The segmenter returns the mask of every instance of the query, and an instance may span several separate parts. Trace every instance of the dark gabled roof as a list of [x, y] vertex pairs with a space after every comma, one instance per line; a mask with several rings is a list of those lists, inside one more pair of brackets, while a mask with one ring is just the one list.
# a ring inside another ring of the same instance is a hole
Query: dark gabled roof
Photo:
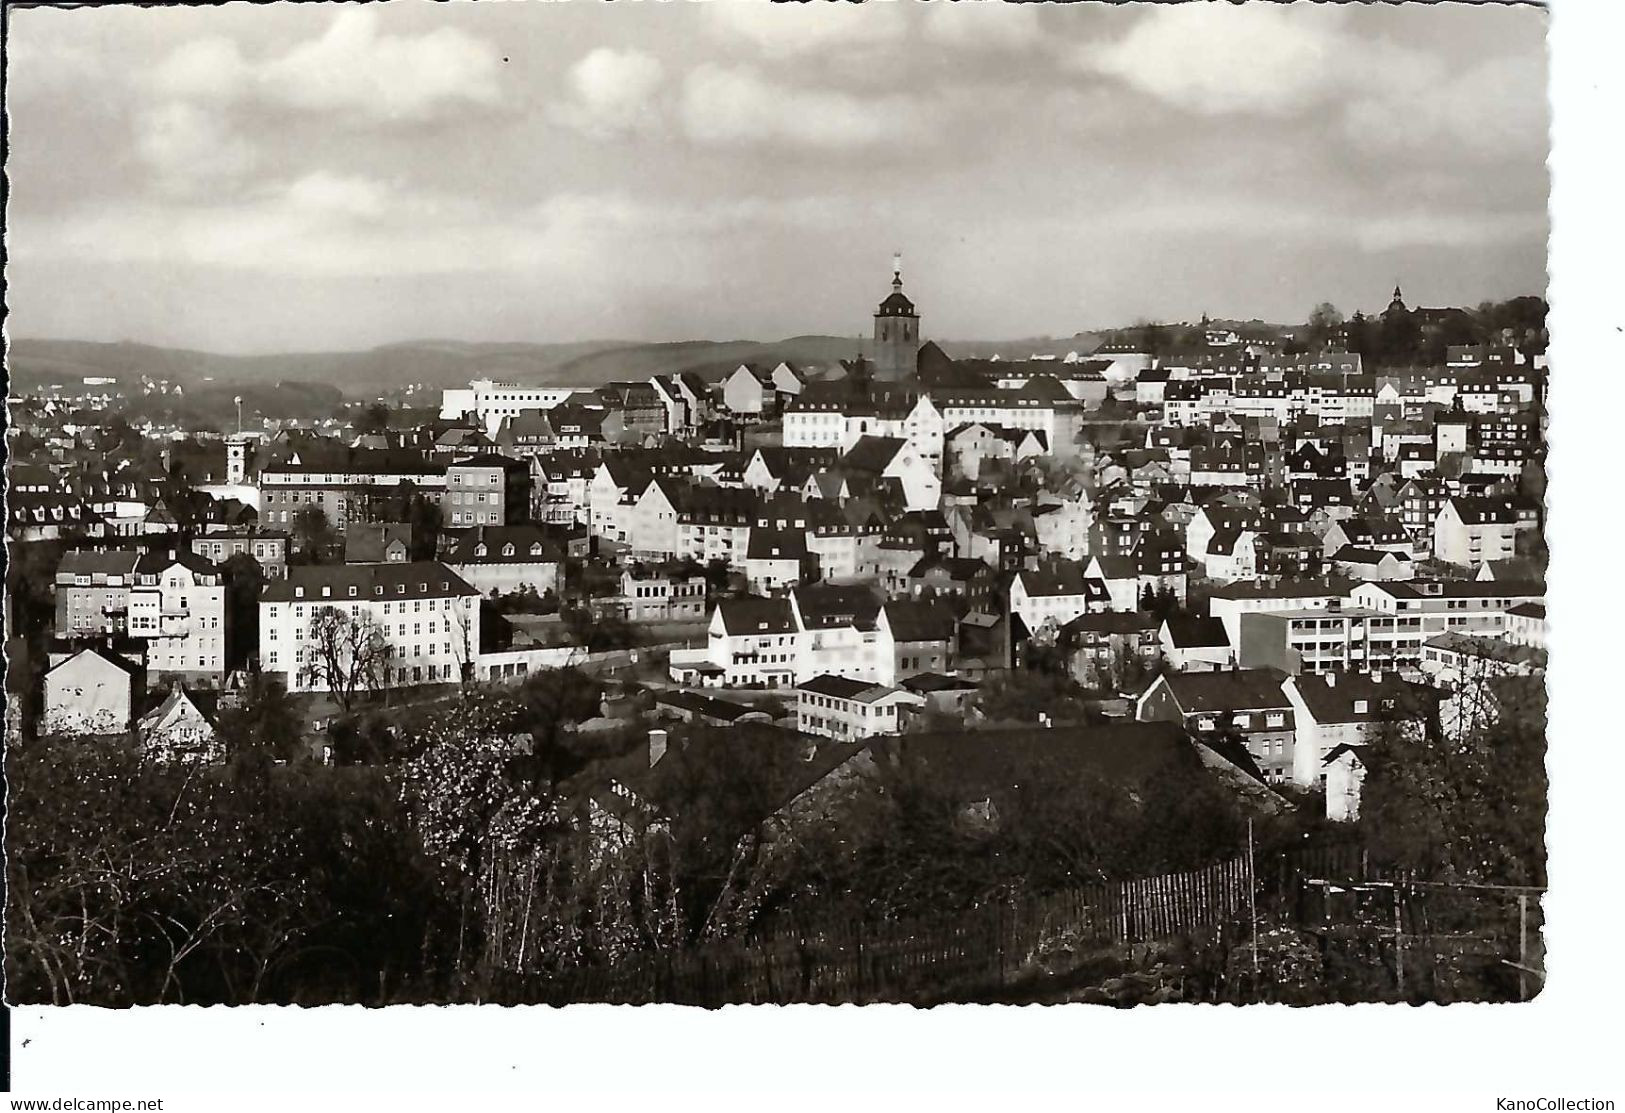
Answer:
[[1201, 767], [1187, 735], [1178, 724], [1163, 722], [1125, 722], [1111, 725], [1040, 727], [908, 734], [885, 740], [871, 747], [878, 763], [906, 767], [968, 801], [1008, 798], [1028, 792], [1065, 788], [1091, 777], [1132, 784], [1176, 770], [1197, 770]]
[[1225, 599], [1273, 599], [1316, 598], [1324, 596], [1339, 597], [1344, 595], [1355, 586], [1353, 581], [1337, 577], [1314, 579], [1287, 579], [1272, 583], [1260, 581], [1245, 581], [1228, 584], [1215, 588], [1210, 593], [1210, 597]]
[[893, 690], [882, 685], [829, 674], [822, 674], [798, 684], [798, 690], [841, 700], [870, 702]]
[[1018, 573], [1018, 579], [1027, 595], [1031, 597], [1047, 597], [1085, 594], [1087, 590], [1083, 564], [1072, 561], [1058, 561], [1036, 571], [1024, 570]]
[[133, 550], [72, 550], [63, 554], [57, 570], [59, 574], [88, 575], [100, 574], [129, 576], [133, 574], [142, 555]]
[[746, 559], [763, 561], [780, 560], [801, 560], [807, 556], [806, 535], [805, 530], [753, 527], [749, 532]]
[[931, 600], [894, 600], [886, 603], [882, 609], [895, 642], [946, 641], [953, 638], [958, 621], [948, 604]]
[[732, 723], [752, 714], [761, 715], [767, 714], [752, 706], [688, 691], [666, 689], [656, 692], [655, 705], [670, 707], [695, 713], [707, 718]]
[[157, 575], [178, 563], [194, 574], [204, 576], [223, 576], [223, 567], [187, 548], [177, 548], [173, 550], [152, 551], [142, 555], [135, 567], [135, 572], [144, 575]]
[[1465, 525], [1511, 525], [1517, 523], [1517, 511], [1512, 500], [1478, 496], [1457, 496], [1447, 500], [1447, 505], [1454, 508], [1458, 517]]
[[1306, 673], [1292, 678], [1292, 682], [1316, 723], [1375, 722], [1399, 716], [1412, 719], [1428, 713], [1438, 698], [1434, 689], [1407, 681], [1394, 672], [1374, 673], [1339, 671], [1321, 674]]
[[[482, 526], [461, 530], [442, 531], [452, 539], [446, 553], [446, 563], [453, 565], [491, 563], [537, 562], [541, 563], [558, 562], [565, 557], [565, 545], [556, 532], [535, 523], [503, 526]], [[514, 554], [504, 556], [504, 549], [511, 544], [514, 548]], [[478, 549], [482, 543], [486, 548], [485, 556], [479, 555]], [[541, 551], [533, 555], [532, 548], [541, 544]]]
[[1230, 555], [1234, 553], [1235, 549], [1241, 538], [1244, 531], [1240, 529], [1230, 528], [1222, 528], [1215, 531], [1210, 539], [1206, 550], [1208, 554], [1221, 555]]
[[862, 435], [840, 459], [837, 466], [842, 470], [879, 475], [906, 446], [907, 442], [900, 438]]
[[[46, 676], [65, 666], [71, 662], [86, 654], [107, 665], [111, 666], [132, 677], [139, 677], [143, 669], [140, 664], [112, 651], [104, 652], [94, 645], [75, 649], [70, 644], [64, 648], [69, 654], [64, 660], [46, 670]], [[145, 645], [130, 647], [144, 650]]]
[[[370, 599], [383, 601], [477, 595], [478, 591], [438, 560], [395, 563], [289, 566], [285, 578], [267, 582], [261, 594], [262, 601], [341, 602], [353, 598], [358, 602]], [[330, 596], [322, 596], [323, 587], [330, 588]], [[351, 587], [357, 588], [355, 597], [348, 594]]]
[[1142, 612], [1128, 612], [1106, 611], [1081, 615], [1059, 627], [1062, 634], [1090, 633], [1095, 634], [1118, 634], [1144, 633], [1158, 629], [1160, 624], [1156, 617]]
[[1473, 636], [1456, 632], [1446, 632], [1430, 639], [1424, 644], [1428, 647], [1445, 650], [1503, 663], [1545, 668], [1547, 656], [1546, 651], [1537, 647], [1513, 644], [1496, 637]]
[[963, 692], [976, 690], [979, 686], [971, 681], [955, 676], [927, 672], [916, 674], [901, 680], [899, 686], [919, 694], [942, 692]]
[[795, 623], [789, 601], [785, 599], [767, 599], [756, 596], [721, 600], [717, 608], [725, 633], [735, 636], [770, 633], [778, 634], [795, 632]]
[[1170, 640], [1176, 649], [1229, 647], [1229, 639], [1222, 621], [1218, 619], [1187, 616], [1171, 616], [1166, 621]]
[[1380, 564], [1383, 560], [1388, 559], [1410, 563], [1411, 559], [1408, 554], [1397, 554], [1388, 550], [1376, 550], [1346, 545], [1332, 555], [1332, 560], [1342, 563], [1370, 565]]
[[1287, 709], [1289, 705], [1281, 686], [1287, 674], [1281, 670], [1270, 668], [1257, 668], [1219, 671], [1170, 673], [1161, 678], [1183, 713], [1239, 711], [1261, 709]]
[[1537, 581], [1410, 580], [1366, 585], [1373, 589], [1384, 591], [1398, 598], [1411, 599], [1436, 598], [1455, 598], [1544, 597], [1546, 587]]
[[861, 629], [872, 629], [880, 612], [881, 604], [870, 587], [863, 585], [846, 586], [825, 584], [802, 585], [793, 592], [796, 607], [807, 629], [824, 629], [845, 625], [855, 625]]

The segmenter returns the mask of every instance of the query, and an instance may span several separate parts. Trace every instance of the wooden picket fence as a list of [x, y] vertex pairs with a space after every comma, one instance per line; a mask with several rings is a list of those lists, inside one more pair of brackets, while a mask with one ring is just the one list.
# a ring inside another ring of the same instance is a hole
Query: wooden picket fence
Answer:
[[672, 952], [642, 952], [610, 965], [577, 967], [554, 975], [517, 974], [498, 976], [490, 999], [503, 1003], [672, 1003], [716, 1007], [727, 1004], [926, 1002], [1007, 985], [1048, 950], [1135, 943], [1200, 931], [1246, 915], [1254, 881], [1246, 857], [1196, 870], [1118, 883], [1098, 884], [1039, 898], [987, 903], [954, 917], [881, 923], [849, 922]]

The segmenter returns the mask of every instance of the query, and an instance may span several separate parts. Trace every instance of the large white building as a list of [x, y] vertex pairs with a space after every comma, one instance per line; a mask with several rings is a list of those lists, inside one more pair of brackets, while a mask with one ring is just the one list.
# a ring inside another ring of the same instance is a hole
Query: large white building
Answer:
[[505, 418], [512, 417], [528, 412], [548, 410], [561, 403], [577, 391], [574, 387], [529, 387], [487, 379], [473, 380], [468, 388], [452, 388], [443, 390], [441, 418], [455, 419], [473, 415], [483, 424], [489, 434], [494, 436]]
[[[399, 563], [297, 566], [289, 568], [287, 579], [267, 583], [260, 600], [260, 661], [262, 672], [281, 675], [289, 691], [328, 690], [332, 685], [310, 673], [316, 651], [310, 636], [313, 619], [326, 608], [334, 608], [353, 622], [375, 624], [383, 642], [380, 685], [389, 687], [458, 682], [478, 656], [479, 644], [479, 591], [439, 561]], [[346, 670], [353, 664], [346, 658], [339, 665]]]

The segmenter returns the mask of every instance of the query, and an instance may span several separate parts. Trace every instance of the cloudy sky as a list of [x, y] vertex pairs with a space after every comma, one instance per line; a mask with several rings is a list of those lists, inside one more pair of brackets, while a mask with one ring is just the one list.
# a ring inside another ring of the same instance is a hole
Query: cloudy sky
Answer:
[[132, 340], [237, 352], [347, 348], [425, 337], [489, 340], [756, 338], [865, 331], [898, 249], [928, 337], [1007, 338], [1209, 314], [1301, 321], [1316, 301], [1380, 310], [1397, 279], [1413, 304], [1470, 303], [1545, 289], [1546, 175], [1545, 15], [1537, 10], [1459, 6], [1015, 6], [993, 2], [770, 5], [750, 2], [391, 4], [13, 11], [11, 18], [10, 335]]

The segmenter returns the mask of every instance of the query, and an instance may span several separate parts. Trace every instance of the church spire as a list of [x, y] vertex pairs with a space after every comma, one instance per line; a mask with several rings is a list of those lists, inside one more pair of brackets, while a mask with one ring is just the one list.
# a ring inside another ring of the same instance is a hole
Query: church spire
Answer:
[[902, 256], [900, 251], [894, 252], [893, 261], [894, 276], [893, 283], [894, 291], [901, 292], [902, 286], [901, 272], [902, 264]]

